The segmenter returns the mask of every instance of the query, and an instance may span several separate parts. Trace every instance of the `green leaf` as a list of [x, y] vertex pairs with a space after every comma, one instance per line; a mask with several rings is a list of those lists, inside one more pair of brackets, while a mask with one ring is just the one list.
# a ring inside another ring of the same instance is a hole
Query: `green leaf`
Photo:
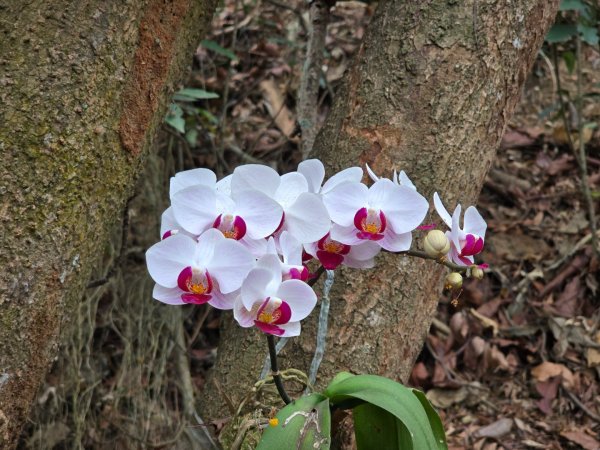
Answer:
[[577, 25], [577, 29], [581, 35], [581, 38], [587, 43], [592, 46], [596, 46], [599, 42], [599, 38], [598, 33], [596, 27], [584, 25], [580, 23]]
[[255, 450], [277, 450], [286, 449], [309, 450], [328, 450], [330, 446], [331, 420], [329, 405], [329, 401], [324, 395], [314, 393], [308, 396], [299, 398], [286, 406], [277, 414], [278, 424], [273, 427], [269, 426], [264, 432], [261, 441]]
[[571, 75], [574, 71], [576, 63], [576, 57], [574, 53], [570, 51], [564, 51], [562, 55], [563, 60], [564, 60], [568, 70]]
[[353, 415], [356, 439], [356, 442], [358, 450], [413, 450], [412, 439], [409, 432], [402, 422], [385, 410], [371, 404], [367, 403], [353, 409]]
[[559, 8], [560, 11], [584, 11], [587, 9], [587, 5], [581, 0], [561, 0]]
[[210, 99], [219, 98], [219, 95], [217, 93], [206, 91], [202, 89], [192, 88], [184, 88], [174, 94], [174, 100], [187, 102], [206, 99]]
[[185, 120], [183, 117], [183, 109], [176, 104], [173, 103], [169, 105], [169, 112], [165, 118], [165, 122], [176, 130], [183, 134], [185, 131]]
[[201, 45], [205, 48], [228, 58], [232, 60], [237, 60], [238, 58], [236, 54], [232, 51], [221, 46], [213, 40], [202, 40]]
[[554, 24], [546, 36], [545, 40], [549, 43], [554, 43], [563, 42], [567, 41], [573, 37], [577, 31], [576, 25], [572, 24]]
[[438, 444], [438, 448], [441, 450], [447, 450], [447, 444], [445, 432], [443, 425], [439, 416], [423, 392], [416, 389], [412, 389], [413, 394], [416, 396], [421, 403], [428, 417], [430, 426]]
[[430, 424], [430, 420], [427, 413], [420, 400], [413, 394], [412, 390], [392, 380], [374, 375], [358, 375], [354, 376], [346, 376], [339, 381], [339, 377], [332, 381], [324, 393], [330, 400], [332, 404], [337, 405], [353, 398], [359, 399], [372, 404], [388, 412], [401, 421], [411, 434], [414, 448], [420, 450], [446, 448], [445, 443], [436, 438]]

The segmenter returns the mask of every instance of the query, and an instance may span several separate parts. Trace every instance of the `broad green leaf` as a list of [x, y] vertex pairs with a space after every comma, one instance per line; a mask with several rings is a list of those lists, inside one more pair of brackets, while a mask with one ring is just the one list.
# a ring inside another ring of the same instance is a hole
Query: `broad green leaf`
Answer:
[[599, 38], [597, 29], [593, 26], [588, 26], [580, 23], [577, 25], [577, 29], [581, 35], [581, 38], [587, 43], [592, 46], [596, 46], [599, 42]]
[[330, 446], [331, 420], [329, 405], [329, 401], [324, 395], [314, 393], [308, 396], [299, 398], [283, 408], [276, 416], [279, 423], [275, 426], [266, 428], [256, 450], [279, 450], [283, 449], [306, 450], [328, 450]]
[[236, 54], [232, 51], [221, 46], [213, 40], [202, 40], [201, 45], [205, 48], [228, 58], [232, 60], [237, 60], [238, 58]]
[[554, 43], [563, 42], [567, 41], [573, 37], [577, 31], [575, 24], [554, 24], [546, 36], [545, 40], [550, 43]]
[[405, 425], [412, 437], [414, 448], [419, 450], [436, 449], [440, 448], [429, 423], [429, 418], [419, 399], [413, 394], [411, 389], [389, 379], [373, 375], [357, 375], [348, 377], [339, 381], [334, 380], [328, 387], [324, 393], [330, 400], [332, 404], [337, 405], [346, 401], [351, 398], [356, 398], [372, 404], [385, 410], [396, 417]]
[[366, 403], [353, 409], [353, 415], [356, 441], [358, 450], [413, 450], [412, 439], [409, 432], [401, 421], [385, 410], [371, 404]]
[[565, 63], [570, 74], [572, 74], [575, 68], [576, 62], [576, 57], [573, 52], [569, 51], [565, 51], [567, 52], [563, 52], [562, 57], [565, 62]]
[[202, 89], [192, 88], [184, 88], [174, 94], [174, 100], [187, 102], [205, 99], [210, 99], [219, 98], [219, 95], [216, 93], [207, 91]]
[[560, 11], [584, 11], [587, 9], [587, 5], [581, 0], [561, 0], [559, 8]]
[[167, 116], [165, 120], [167, 124], [168, 124], [176, 130], [181, 133], [185, 133], [185, 121], [182, 117], [172, 116]]
[[412, 389], [413, 394], [416, 396], [421, 403], [428, 417], [430, 426], [437, 443], [440, 450], [447, 450], [447, 444], [445, 432], [443, 425], [439, 416], [429, 401], [424, 393], [416, 389]]

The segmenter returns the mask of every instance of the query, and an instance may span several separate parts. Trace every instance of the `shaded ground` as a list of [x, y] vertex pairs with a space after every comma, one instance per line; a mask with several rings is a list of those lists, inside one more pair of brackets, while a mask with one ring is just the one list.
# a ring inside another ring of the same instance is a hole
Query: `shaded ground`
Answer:
[[[550, 58], [539, 57], [477, 205], [490, 225], [483, 258], [491, 267], [483, 281], [466, 283], [459, 298], [442, 298], [425, 347], [413, 371], [411, 383], [423, 389], [441, 412], [452, 448], [496, 449], [531, 448], [600, 448], [600, 364], [599, 261], [592, 253], [576, 161], [569, 149], [556, 114], [556, 86]], [[22, 448], [110, 448], [171, 447], [186, 433], [182, 404], [186, 396], [178, 356], [183, 354], [191, 360], [191, 383], [201, 390], [218, 346], [218, 312], [205, 307], [165, 308], [149, 300], [152, 285], [144, 278], [143, 252], [156, 238], [156, 221], [165, 205], [167, 180], [175, 171], [200, 166], [213, 168], [220, 176], [231, 171], [237, 164], [261, 161], [286, 172], [299, 162], [299, 138], [295, 123], [295, 98], [299, 83], [301, 55], [306, 36], [299, 5], [270, 1], [246, 3], [229, 1], [215, 18], [213, 33], [195, 54], [193, 74], [186, 86], [220, 94], [217, 100], [178, 101], [171, 115], [183, 133], [165, 124], [160, 147], [128, 213], [131, 222], [124, 266], [109, 284], [89, 292], [66, 337], [63, 350], [38, 399], [22, 442]], [[333, 10], [327, 43], [326, 75], [321, 86], [320, 114], [325, 117], [338, 83], [357, 48], [372, 11], [370, 6], [356, 2], [341, 2]], [[596, 50], [586, 49], [584, 84], [585, 99], [584, 119], [591, 122], [600, 120], [600, 56]], [[600, 184], [600, 139], [597, 132], [588, 143], [590, 182], [596, 193]], [[108, 271], [119, 249], [122, 228], [119, 224], [99, 277]], [[561, 67], [562, 86], [574, 96], [576, 80]]]

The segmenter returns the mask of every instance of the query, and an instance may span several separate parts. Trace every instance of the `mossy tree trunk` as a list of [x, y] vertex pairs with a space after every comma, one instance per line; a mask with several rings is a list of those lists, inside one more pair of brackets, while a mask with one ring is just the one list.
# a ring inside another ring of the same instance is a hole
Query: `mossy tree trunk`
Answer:
[[143, 164], [157, 127], [162, 119], [170, 92], [181, 76], [210, 19], [216, 2], [212, 0], [187, 0], [77, 1], [63, 0], [24, 2], [0, 0], [0, 97], [2, 101], [0, 112], [0, 349], [0, 448], [13, 448], [38, 386], [55, 354], [59, 333], [75, 304], [81, 299], [93, 267], [103, 252], [108, 233], [119, 217]]
[[[452, 209], [458, 201], [467, 206], [475, 202], [527, 75], [557, 10], [558, 0], [517, 0], [512, 2], [431, 0], [427, 1], [380, 1], [352, 67], [346, 75], [331, 112], [315, 143], [312, 155], [323, 160], [330, 174], [350, 166], [368, 164], [381, 176], [390, 176], [393, 168], [406, 171], [427, 199], [437, 190]], [[378, 374], [406, 381], [432, 321], [441, 290], [444, 271], [431, 262], [383, 254], [378, 257], [376, 269], [361, 271], [344, 269], [337, 272], [332, 292], [326, 353], [319, 374], [318, 385], [323, 386], [340, 370]], [[257, 378], [266, 353], [265, 339], [254, 330], [248, 331], [235, 326], [226, 317], [214, 377], [229, 396], [238, 401]], [[283, 353], [280, 368], [295, 367], [307, 372], [315, 347], [317, 310], [303, 325], [303, 334], [289, 343]], [[223, 415], [223, 400], [218, 392], [209, 389], [205, 394], [204, 410], [207, 417]]]

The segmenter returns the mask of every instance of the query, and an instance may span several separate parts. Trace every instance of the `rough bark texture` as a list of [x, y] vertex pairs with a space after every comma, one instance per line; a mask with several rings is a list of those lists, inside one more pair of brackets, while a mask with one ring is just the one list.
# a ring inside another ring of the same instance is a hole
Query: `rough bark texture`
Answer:
[[109, 230], [122, 211], [164, 111], [165, 102], [174, 83], [179, 79], [216, 5], [214, 0], [51, 1], [18, 2], [0, 0], [0, 68], [0, 96], [2, 103], [0, 122], [0, 328], [0, 448], [13, 447], [32, 400], [57, 348], [57, 339], [68, 313], [81, 298], [93, 266], [103, 251]]
[[[557, 10], [558, 0], [519, 0], [508, 2], [474, 0], [462, 2], [446, 0], [398, 1], [380, 2], [353, 66], [336, 98], [336, 103], [316, 141], [313, 155], [322, 159], [331, 173], [353, 165], [368, 163], [378, 174], [389, 177], [393, 168], [406, 170], [426, 198], [439, 191], [450, 209], [459, 201], [465, 206], [475, 202], [526, 77]], [[317, 384], [323, 386], [340, 370], [378, 374], [405, 381], [421, 348], [439, 299], [443, 270], [429, 261], [410, 259], [387, 254], [378, 257], [376, 269], [366, 271], [339, 270], [333, 287], [327, 347]], [[257, 333], [233, 327], [227, 319], [214, 375], [233, 399], [238, 399], [259, 373], [267, 349]], [[316, 312], [303, 325], [303, 334], [286, 347], [280, 366], [307, 370], [314, 351]], [[207, 392], [205, 406], [208, 417], [222, 414], [222, 401], [216, 392]]]

